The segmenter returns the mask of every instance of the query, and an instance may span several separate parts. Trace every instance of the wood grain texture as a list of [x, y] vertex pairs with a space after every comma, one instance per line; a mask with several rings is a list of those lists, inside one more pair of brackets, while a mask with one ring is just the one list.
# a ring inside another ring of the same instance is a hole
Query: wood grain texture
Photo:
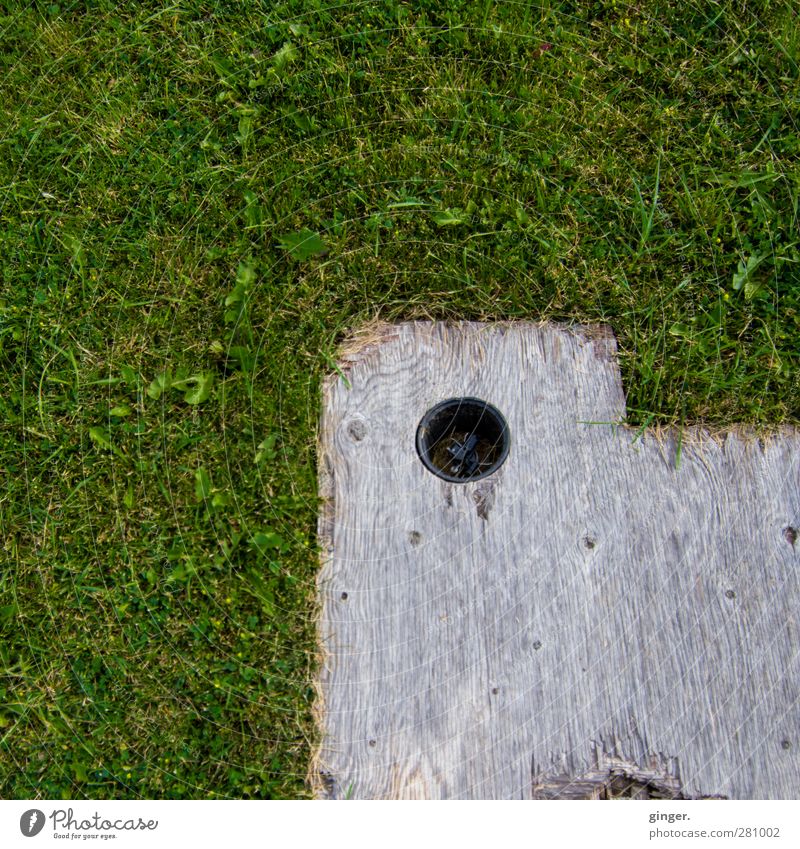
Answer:
[[[353, 344], [339, 363], [349, 383], [334, 375], [325, 384], [320, 435], [322, 569], [320, 573], [322, 664], [319, 683], [322, 744], [313, 763], [319, 795], [334, 798], [537, 798], [606, 796], [624, 779], [640, 788], [629, 795], [749, 798], [797, 798], [800, 787], [800, 544], [787, 529], [800, 527], [800, 444], [794, 431], [761, 442], [730, 433], [714, 439], [700, 431], [684, 432], [678, 469], [676, 433], [638, 434], [624, 425], [625, 407], [613, 336], [606, 327], [418, 322], [383, 326]], [[451, 485], [430, 474], [416, 456], [414, 436], [422, 414], [442, 399], [474, 395], [496, 406], [510, 423], [511, 452], [501, 470], [483, 481]]]

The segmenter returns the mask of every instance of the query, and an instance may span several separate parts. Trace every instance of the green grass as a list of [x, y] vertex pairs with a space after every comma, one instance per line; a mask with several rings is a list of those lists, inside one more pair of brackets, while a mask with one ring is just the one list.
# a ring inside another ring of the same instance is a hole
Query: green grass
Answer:
[[0, 797], [282, 797], [303, 795], [313, 727], [316, 476], [315, 439], [320, 383], [344, 334], [370, 318], [445, 317], [609, 322], [617, 335], [631, 423], [779, 426], [800, 421], [798, 248], [800, 23], [793, 3], [563, 3], [479, 2], [229, 3], [179, 1], [131, 7], [108, 2], [3, 4], [0, 20], [0, 544]]

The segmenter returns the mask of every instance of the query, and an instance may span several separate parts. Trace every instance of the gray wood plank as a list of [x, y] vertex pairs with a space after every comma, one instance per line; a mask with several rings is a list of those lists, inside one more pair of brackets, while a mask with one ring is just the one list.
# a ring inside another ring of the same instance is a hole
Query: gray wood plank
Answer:
[[[339, 363], [348, 383], [335, 374], [325, 384], [320, 435], [321, 539], [319, 718], [323, 740], [312, 767], [318, 795], [335, 798], [534, 798], [610, 796], [796, 798], [800, 787], [800, 639], [798, 630], [800, 543], [787, 528], [800, 528], [799, 435], [788, 430], [765, 441], [732, 432], [714, 437], [697, 429], [684, 433], [678, 469], [676, 433], [637, 433], [624, 425], [625, 407], [613, 336], [606, 327], [415, 322], [378, 326], [351, 343]], [[473, 395], [494, 404], [510, 423], [510, 457], [499, 471], [483, 481], [449, 484], [427, 472], [415, 453], [415, 430], [424, 413], [441, 399]]]

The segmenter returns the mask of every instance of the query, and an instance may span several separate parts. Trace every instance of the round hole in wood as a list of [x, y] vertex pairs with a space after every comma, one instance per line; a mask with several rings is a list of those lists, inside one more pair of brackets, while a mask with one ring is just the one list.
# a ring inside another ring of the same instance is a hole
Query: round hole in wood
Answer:
[[417, 429], [416, 444], [418, 455], [427, 469], [444, 480], [457, 483], [479, 480], [492, 474], [501, 466], [508, 456], [510, 445], [510, 435], [508, 425], [501, 413], [489, 403], [473, 397], [447, 399], [433, 407], [423, 416]]

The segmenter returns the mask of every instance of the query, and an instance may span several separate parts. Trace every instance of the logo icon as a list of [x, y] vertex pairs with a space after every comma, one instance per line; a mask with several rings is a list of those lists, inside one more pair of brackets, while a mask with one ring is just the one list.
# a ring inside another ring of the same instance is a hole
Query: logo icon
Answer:
[[30, 837], [38, 835], [45, 825], [45, 815], [41, 810], [35, 809], [31, 809], [22, 814], [20, 821], [20, 829], [23, 835]]

